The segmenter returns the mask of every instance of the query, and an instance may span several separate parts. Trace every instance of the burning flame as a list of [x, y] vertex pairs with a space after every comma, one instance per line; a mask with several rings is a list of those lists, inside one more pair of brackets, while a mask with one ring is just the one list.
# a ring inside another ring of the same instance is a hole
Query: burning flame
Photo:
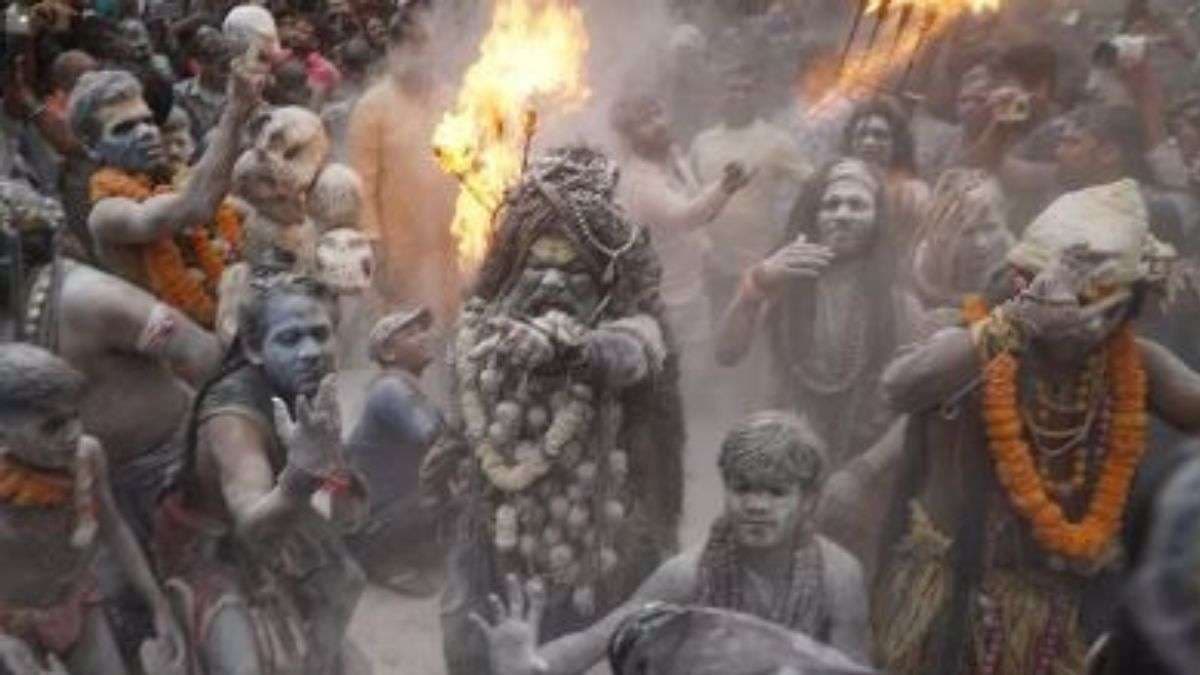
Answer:
[[977, 15], [1000, 11], [1002, 0], [868, 0], [863, 11], [862, 29], [849, 37], [852, 46], [858, 46], [848, 56], [839, 73], [836, 89], [840, 93], [862, 90], [877, 90], [890, 78], [912, 66], [922, 50], [968, 14]]
[[520, 177], [523, 159], [539, 116], [580, 106], [590, 95], [584, 79], [584, 61], [589, 44], [581, 10], [570, 0], [495, 0], [491, 27], [481, 44], [479, 58], [467, 71], [455, 105], [443, 118], [433, 135], [433, 150], [442, 169], [462, 182], [451, 230], [456, 241], [460, 268], [471, 271], [482, 261], [489, 244], [494, 215], [506, 190]]

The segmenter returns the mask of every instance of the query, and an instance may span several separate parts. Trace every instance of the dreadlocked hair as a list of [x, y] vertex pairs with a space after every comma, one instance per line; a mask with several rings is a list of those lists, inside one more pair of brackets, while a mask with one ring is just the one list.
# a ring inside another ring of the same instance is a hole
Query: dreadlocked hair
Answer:
[[500, 223], [493, 233], [488, 255], [482, 265], [474, 294], [488, 301], [503, 295], [514, 282], [531, 245], [544, 235], [566, 236], [589, 263], [594, 275], [610, 296], [605, 315], [624, 316], [642, 312], [661, 313], [663, 309], [659, 289], [662, 272], [647, 229], [633, 222], [613, 200], [619, 177], [617, 167], [601, 152], [583, 145], [574, 145], [554, 150], [532, 162], [519, 183], [507, 194], [500, 213]]

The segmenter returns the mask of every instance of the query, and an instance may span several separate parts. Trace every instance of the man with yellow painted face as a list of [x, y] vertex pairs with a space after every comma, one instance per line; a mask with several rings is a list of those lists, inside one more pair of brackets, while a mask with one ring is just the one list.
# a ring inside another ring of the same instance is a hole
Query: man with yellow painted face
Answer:
[[424, 488], [431, 495], [449, 496], [460, 517], [442, 616], [450, 673], [488, 673], [486, 645], [467, 617], [480, 610], [508, 573], [534, 571], [548, 580], [547, 638], [578, 630], [621, 603], [674, 547], [682, 494], [682, 429], [677, 382], [677, 355], [666, 327], [659, 292], [660, 268], [645, 230], [629, 220], [613, 202], [616, 168], [602, 155], [585, 147], [568, 147], [536, 160], [509, 199], [495, 241], [482, 267], [479, 282], [458, 323], [452, 349], [453, 401], [446, 433], [431, 452], [423, 469]]

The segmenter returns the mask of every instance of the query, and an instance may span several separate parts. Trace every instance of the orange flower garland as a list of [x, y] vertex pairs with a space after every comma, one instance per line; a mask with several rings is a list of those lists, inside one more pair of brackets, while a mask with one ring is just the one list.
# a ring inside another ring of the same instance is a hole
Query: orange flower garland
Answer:
[[960, 309], [960, 314], [964, 323], [969, 326], [987, 318], [989, 314], [989, 308], [986, 301], [981, 294], [968, 294], [963, 297]]
[[1111, 420], [1104, 465], [1093, 491], [1086, 514], [1078, 523], [1068, 521], [1060, 505], [1049, 496], [1024, 437], [1024, 429], [1018, 410], [1017, 387], [1018, 359], [1008, 351], [998, 355], [986, 366], [983, 398], [983, 412], [990, 449], [999, 481], [1007, 491], [1009, 501], [1021, 516], [1031, 524], [1034, 538], [1045, 550], [1073, 559], [1093, 561], [1102, 555], [1120, 528], [1132, 480], [1145, 451], [1147, 379], [1132, 329], [1126, 324], [1112, 337], [1107, 351], [1110, 392], [1112, 396]]
[[64, 472], [45, 471], [24, 465], [6, 456], [0, 455], [0, 501], [23, 507], [52, 508], [66, 504], [72, 498], [74, 486], [70, 475]]
[[[214, 224], [217, 235], [228, 244], [230, 250], [224, 250], [213, 241], [209, 228], [203, 227], [192, 228], [183, 238], [167, 237], [144, 246], [143, 261], [150, 288], [157, 297], [183, 312], [206, 328], [211, 328], [215, 322], [217, 286], [225, 267], [226, 255], [239, 255], [241, 242], [241, 220], [235, 209], [227, 203], [222, 203], [215, 215]], [[90, 184], [91, 202], [110, 197], [122, 197], [141, 202], [154, 195], [170, 192], [171, 186], [153, 186], [148, 177], [131, 175], [116, 169], [105, 167], [93, 174]], [[205, 276], [203, 282], [190, 274], [180, 246], [180, 241], [186, 241]]]

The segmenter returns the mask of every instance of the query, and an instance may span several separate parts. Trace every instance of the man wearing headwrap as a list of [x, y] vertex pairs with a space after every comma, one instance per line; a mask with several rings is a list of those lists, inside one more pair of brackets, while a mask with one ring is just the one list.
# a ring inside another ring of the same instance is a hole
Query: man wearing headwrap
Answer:
[[[688, 640], [688, 629], [669, 629], [674, 638], [657, 647], [646, 636], [629, 634], [662, 629], [645, 622], [662, 619], [672, 611], [643, 609], [647, 603], [663, 602], [724, 610], [730, 614], [705, 613], [694, 628], [718, 640], [740, 633], [749, 639], [746, 623], [753, 617], [807, 638], [797, 654], [788, 646], [751, 641], [765, 649], [752, 658], [800, 668], [800, 672], [859, 673], [853, 661], [867, 663], [870, 639], [865, 591], [860, 565], [849, 553], [814, 531], [812, 518], [825, 474], [824, 446], [805, 423], [789, 413], [769, 411], [753, 414], [733, 426], [720, 448], [719, 467], [725, 491], [725, 512], [713, 524], [707, 542], [669, 560], [644, 582], [630, 600], [584, 631], [535, 646], [545, 604], [545, 586], [538, 580], [529, 581], [523, 591], [515, 576], [508, 579], [508, 604], [492, 624], [477, 617], [476, 622], [489, 638], [494, 675], [564, 674], [584, 672], [602, 659], [612, 636], [609, 656], [616, 673], [635, 661], [630, 652], [639, 651], [642, 664], [653, 660], [653, 654], [679, 645], [671, 660], [675, 665], [704, 663], [705, 670], [678, 669], [668, 672], [693, 673], [773, 672], [760, 665], [761, 670], [746, 670], [748, 654], [734, 647], [724, 652], [711, 650], [712, 642]], [[713, 622], [706, 631], [698, 624]]]
[[547, 577], [550, 637], [584, 627], [626, 599], [675, 546], [682, 498], [682, 423], [678, 387], [678, 357], [663, 318], [664, 309], [659, 293], [660, 267], [647, 234], [613, 203], [618, 173], [606, 157], [586, 147], [566, 147], [534, 161], [509, 198], [472, 298], [467, 302], [452, 341], [453, 402], [447, 432], [430, 453], [423, 479], [430, 493], [449, 492], [462, 511], [442, 616], [450, 673], [486, 674], [486, 650], [467, 616], [483, 607], [506, 573], [532, 571]]
[[986, 672], [1003, 675], [1081, 672], [1088, 645], [1108, 626], [1124, 556], [1118, 532], [1128, 512], [1132, 479], [1156, 450], [1146, 446], [1149, 413], [1185, 432], [1200, 429], [1200, 378], [1160, 345], [1134, 335], [1131, 325], [1143, 296], [1158, 282], [1171, 252], [1148, 234], [1146, 210], [1133, 180], [1123, 180], [1066, 194], [1037, 218], [1008, 256], [1007, 292], [995, 291], [991, 314], [942, 331], [897, 358], [884, 372], [883, 385], [894, 408], [911, 416], [901, 443], [865, 454], [858, 493], [868, 495], [882, 475], [896, 473], [900, 484], [883, 539], [881, 571], [873, 604], [878, 652], [888, 672], [923, 674]]

